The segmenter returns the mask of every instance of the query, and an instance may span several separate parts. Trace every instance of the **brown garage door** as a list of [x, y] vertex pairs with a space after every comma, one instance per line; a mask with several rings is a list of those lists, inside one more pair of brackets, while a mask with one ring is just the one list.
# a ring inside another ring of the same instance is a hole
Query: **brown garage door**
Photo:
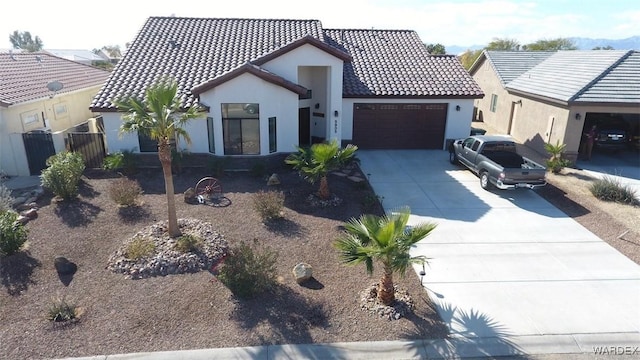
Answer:
[[353, 143], [364, 149], [442, 149], [444, 138], [447, 110], [447, 104], [364, 104], [356, 103], [354, 107]]

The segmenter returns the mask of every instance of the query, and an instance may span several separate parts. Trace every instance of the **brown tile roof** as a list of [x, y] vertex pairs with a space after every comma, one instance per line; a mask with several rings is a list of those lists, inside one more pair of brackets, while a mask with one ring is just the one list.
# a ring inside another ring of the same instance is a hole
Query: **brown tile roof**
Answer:
[[351, 63], [345, 64], [344, 73], [343, 97], [407, 97], [428, 98], [461, 97], [480, 98], [484, 93], [454, 55], [430, 55], [416, 32], [408, 30], [355, 30], [325, 29], [329, 44], [349, 53], [353, 59]]
[[102, 111], [116, 111], [112, 100], [122, 96], [143, 96], [145, 88], [161, 76], [170, 75], [177, 79], [183, 107], [198, 103], [197, 94], [220, 83], [220, 77], [229, 78], [231, 72], [237, 76], [238, 72], [253, 71], [265, 75], [263, 71], [252, 67], [239, 68], [248, 63], [259, 66], [283, 53], [305, 44], [311, 44], [345, 61], [343, 97], [381, 96], [424, 97], [482, 97], [482, 91], [454, 56], [431, 56], [414, 31], [355, 30], [323, 30], [319, 20], [308, 20], [201, 18], [150, 17], [146, 22], [102, 89], [94, 99], [92, 109]]
[[54, 56], [47, 53], [23, 53], [0, 53], [0, 106], [8, 106], [51, 96], [52, 92], [47, 88], [47, 84], [53, 81], [60, 81], [64, 87], [57, 93], [64, 93], [102, 85], [108, 78], [110, 72]]

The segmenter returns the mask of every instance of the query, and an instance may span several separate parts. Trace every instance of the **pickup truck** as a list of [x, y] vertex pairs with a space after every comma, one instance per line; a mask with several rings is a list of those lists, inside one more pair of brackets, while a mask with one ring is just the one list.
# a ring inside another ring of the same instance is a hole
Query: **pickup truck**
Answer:
[[476, 135], [457, 140], [452, 143], [449, 149], [451, 163], [463, 165], [479, 176], [481, 187], [486, 190], [495, 187], [499, 189], [508, 189], [525, 188], [534, 189], [546, 185], [546, 168], [535, 162], [518, 154], [516, 150], [516, 144], [510, 136], [491, 135]]

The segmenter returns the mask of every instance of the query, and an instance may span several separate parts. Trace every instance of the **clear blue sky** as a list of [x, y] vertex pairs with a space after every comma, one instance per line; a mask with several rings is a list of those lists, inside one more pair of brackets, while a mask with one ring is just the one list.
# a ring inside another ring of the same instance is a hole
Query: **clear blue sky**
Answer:
[[36, 0], [22, 1], [9, 0], [0, 13], [0, 48], [10, 48], [9, 36], [14, 30], [29, 31], [43, 40], [46, 49], [91, 49], [109, 45], [124, 45], [132, 40], [149, 16], [168, 16], [250, 18], [318, 19], [325, 28], [408, 29], [417, 31], [423, 42], [462, 46], [485, 45], [494, 38], [511, 38], [524, 44], [538, 40], [562, 37], [581, 37], [619, 39], [640, 35], [640, 0], [510, 0], [498, 1], [480, 0], [454, 1], [420, 0], [321, 0], [317, 1], [263, 0], [207, 0], [115, 0], [99, 1], [77, 0]]

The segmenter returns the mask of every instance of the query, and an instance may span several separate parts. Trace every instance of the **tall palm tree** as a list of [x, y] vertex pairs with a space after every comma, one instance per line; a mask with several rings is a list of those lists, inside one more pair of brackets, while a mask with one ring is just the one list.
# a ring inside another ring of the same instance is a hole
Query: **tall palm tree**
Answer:
[[338, 169], [348, 163], [354, 156], [358, 146], [350, 144], [343, 148], [339, 147], [336, 140], [332, 140], [331, 142], [327, 142], [314, 144], [309, 148], [305, 148], [297, 147], [298, 152], [290, 154], [285, 160], [287, 164], [291, 165], [300, 172], [303, 177], [313, 184], [320, 180], [318, 196], [323, 199], [329, 199], [331, 195], [329, 188], [327, 176], [329, 172]]
[[181, 138], [190, 144], [190, 137], [183, 127], [189, 120], [204, 116], [199, 107], [193, 106], [185, 109], [181, 107], [180, 100], [177, 94], [178, 86], [175, 80], [167, 78], [161, 78], [146, 89], [144, 99], [133, 97], [113, 101], [119, 110], [125, 112], [123, 116], [123, 122], [120, 127], [120, 133], [128, 133], [137, 132], [147, 135], [158, 142], [158, 154], [162, 167], [164, 177], [168, 216], [168, 232], [171, 237], [178, 237], [180, 233], [177, 222], [171, 159], [171, 141]]
[[406, 227], [411, 213], [409, 208], [405, 207], [396, 212], [381, 216], [366, 214], [357, 219], [353, 218], [344, 225], [345, 230], [342, 234], [334, 243], [335, 247], [339, 250], [341, 261], [349, 266], [364, 263], [370, 276], [373, 272], [373, 266], [374, 260], [379, 261], [383, 267], [383, 274], [378, 286], [377, 297], [379, 302], [385, 305], [391, 305], [395, 300], [395, 294], [393, 278], [393, 273], [398, 273], [403, 276], [412, 264], [424, 264], [428, 259], [423, 256], [411, 257], [410, 252], [411, 247], [431, 233], [436, 227], [436, 223], [424, 223], [411, 227]]

